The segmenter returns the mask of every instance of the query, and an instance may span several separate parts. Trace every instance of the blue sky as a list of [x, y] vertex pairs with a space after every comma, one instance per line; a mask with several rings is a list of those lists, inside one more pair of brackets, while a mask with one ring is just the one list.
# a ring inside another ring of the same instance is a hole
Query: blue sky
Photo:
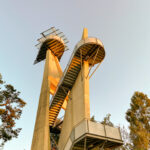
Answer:
[[34, 65], [32, 65], [38, 51], [35, 46], [39, 37], [41, 32], [53, 26], [63, 31], [70, 41], [68, 45], [70, 50], [64, 54], [60, 63], [64, 70], [75, 45], [81, 38], [83, 27], [87, 27], [89, 31], [89, 36], [93, 36], [99, 38], [103, 42], [106, 52], [106, 56], [103, 62], [95, 74], [90, 80], [90, 91], [91, 115], [95, 115], [97, 121], [101, 121], [107, 113], [111, 113], [111, 120], [117, 125], [119, 124], [129, 126], [125, 119], [125, 113], [129, 107], [131, 97], [135, 91], [142, 91], [150, 96], [150, 36], [150, 8], [149, 10], [150, 0], [73, 0], [63, 0], [59, 1], [45, 0], [0, 0], [0, 7], [0, 72], [7, 83], [11, 83], [17, 89], [21, 92], [21, 98], [25, 100], [27, 104], [24, 110], [21, 118], [17, 123], [17, 127], [21, 127], [23, 128], [18, 138], [11, 141], [6, 144], [4, 150], [30, 150], [38, 102], [42, 79], [44, 62]]

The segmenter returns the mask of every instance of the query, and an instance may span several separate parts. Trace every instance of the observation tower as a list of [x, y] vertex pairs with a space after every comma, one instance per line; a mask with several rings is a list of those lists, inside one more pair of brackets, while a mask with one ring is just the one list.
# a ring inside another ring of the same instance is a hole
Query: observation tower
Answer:
[[[119, 147], [123, 143], [121, 138], [120, 129], [99, 123], [90, 121], [90, 110], [89, 87], [89, 79], [100, 65], [103, 60], [105, 56], [105, 52], [104, 47], [102, 43], [98, 38], [92, 37], [88, 37], [88, 30], [84, 27], [83, 34], [81, 40], [77, 43], [73, 51], [69, 61], [64, 71], [63, 72], [59, 63], [59, 62], [64, 52], [68, 50], [67, 45], [68, 41], [64, 34], [57, 29], [53, 27], [48, 30], [41, 33], [42, 37], [38, 39], [39, 43], [37, 45], [39, 51], [34, 63], [35, 64], [41, 61], [45, 60], [45, 65], [43, 78], [37, 114], [34, 131], [32, 142], [31, 150], [87, 150], [97, 150], [100, 148], [104, 149], [107, 148], [112, 148]], [[58, 119], [58, 115], [61, 109], [65, 109], [65, 114], [63, 119]], [[96, 65], [96, 69], [91, 74], [91, 68]], [[50, 100], [50, 94], [52, 95]]]

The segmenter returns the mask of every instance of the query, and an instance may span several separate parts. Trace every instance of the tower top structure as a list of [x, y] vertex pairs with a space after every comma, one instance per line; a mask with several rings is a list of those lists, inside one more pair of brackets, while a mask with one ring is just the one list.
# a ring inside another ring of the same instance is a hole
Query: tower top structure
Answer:
[[[89, 85], [89, 80], [90, 78], [104, 59], [105, 55], [105, 51], [104, 46], [98, 38], [94, 37], [88, 37], [88, 32], [87, 27], [83, 29], [81, 40], [76, 44], [69, 61], [63, 73], [59, 62], [64, 52], [68, 49], [66, 45], [68, 42], [63, 33], [53, 27], [41, 33], [42, 37], [38, 40], [39, 44], [37, 44], [39, 51], [35, 61], [37, 63], [45, 59], [45, 64], [42, 84], [41, 89], [37, 114], [34, 131], [32, 143], [31, 150], [46, 150], [57, 149], [62, 150], [91, 149], [91, 150], [103, 148], [113, 148], [118, 147], [123, 144], [120, 132], [118, 128], [113, 127], [103, 124], [90, 121], [90, 108]], [[65, 114], [63, 120], [58, 119], [58, 115], [62, 107], [65, 111]], [[56, 135], [60, 133], [58, 144], [55, 141], [52, 134]], [[90, 74], [91, 68], [96, 65], [95, 69], [91, 75]], [[52, 95], [50, 100], [50, 94]]]
[[58, 59], [59, 60], [60, 60], [64, 52], [68, 50], [67, 43], [69, 42], [67, 38], [65, 36], [60, 30], [55, 28], [56, 27], [51, 27], [51, 28], [41, 33], [42, 37], [36, 41], [40, 42], [35, 46], [39, 49], [39, 50], [38, 54], [34, 62], [34, 64], [35, 64], [45, 59], [46, 57], [46, 52], [47, 50], [51, 50], [51, 51]]
[[87, 38], [88, 36], [88, 29], [86, 28], [83, 29], [82, 40], [83, 40]]

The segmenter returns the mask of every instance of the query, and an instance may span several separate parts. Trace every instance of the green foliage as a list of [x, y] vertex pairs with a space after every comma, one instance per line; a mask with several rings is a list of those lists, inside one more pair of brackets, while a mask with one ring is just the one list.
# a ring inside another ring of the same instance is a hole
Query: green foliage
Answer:
[[114, 125], [110, 120], [111, 114], [107, 114], [106, 117], [104, 117], [103, 121], [101, 123], [105, 125], [108, 125], [113, 127]]
[[95, 122], [96, 122], [94, 114], [90, 119], [90, 121]]
[[126, 112], [126, 118], [130, 125], [129, 127], [130, 131], [130, 137], [133, 144], [133, 149], [140, 150], [148, 150], [150, 143], [150, 99], [144, 94], [140, 92], [135, 92], [131, 99], [130, 109]]
[[0, 76], [0, 84], [2, 84], [3, 83], [1, 73]]
[[19, 119], [22, 113], [22, 110], [26, 103], [20, 98], [19, 99], [20, 92], [17, 91], [13, 86], [9, 84], [4, 84], [6, 83], [2, 80], [2, 76], [0, 74], [0, 117], [1, 121], [0, 130], [0, 138], [2, 142], [1, 144], [1, 148], [4, 144], [4, 143], [10, 140], [15, 137], [16, 138], [17, 138], [19, 133], [21, 130], [21, 128], [19, 128], [15, 129], [15, 125], [16, 123], [15, 121]]

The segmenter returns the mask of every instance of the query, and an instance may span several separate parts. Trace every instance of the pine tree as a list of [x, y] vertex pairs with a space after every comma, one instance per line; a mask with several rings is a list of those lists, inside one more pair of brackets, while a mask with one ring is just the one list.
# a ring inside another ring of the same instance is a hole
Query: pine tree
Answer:
[[148, 149], [150, 145], [150, 99], [144, 94], [140, 92], [135, 92], [131, 99], [130, 109], [126, 112], [126, 118], [130, 125], [129, 124], [130, 134], [130, 138], [133, 144], [133, 149], [138, 150], [148, 150]]
[[112, 126], [110, 127], [114, 127], [114, 125], [110, 120], [111, 114], [107, 114], [104, 118], [103, 121], [101, 121], [102, 124]]
[[8, 84], [5, 83], [2, 79], [1, 73], [0, 75], [0, 118], [1, 122], [0, 127], [0, 140], [2, 141], [0, 147], [3, 147], [5, 142], [8, 142], [6, 141], [10, 140], [15, 137], [18, 137], [19, 131], [20, 133], [21, 128], [16, 128], [15, 130], [16, 119], [17, 121], [20, 117], [22, 113], [22, 109], [25, 105], [26, 104], [19, 96], [20, 92], [17, 91], [12, 85]]
[[90, 119], [90, 121], [95, 122], [96, 122], [94, 114]]

